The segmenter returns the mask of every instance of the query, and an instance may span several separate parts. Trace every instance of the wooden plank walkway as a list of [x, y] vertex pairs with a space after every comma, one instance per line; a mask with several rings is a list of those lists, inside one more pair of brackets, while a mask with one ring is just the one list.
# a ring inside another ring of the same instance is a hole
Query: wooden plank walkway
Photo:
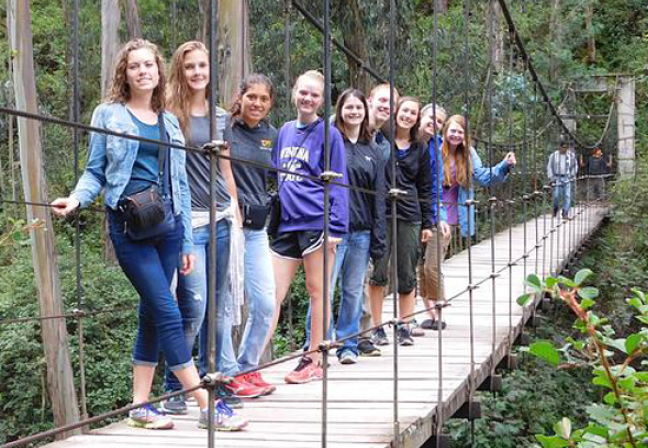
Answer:
[[[393, 345], [384, 348], [382, 358], [361, 358], [358, 364], [344, 367], [331, 357], [328, 390], [328, 448], [352, 448], [421, 447], [433, 432], [439, 386], [438, 363], [438, 332], [428, 331], [424, 337], [415, 339], [415, 346], [399, 348], [398, 403], [399, 427], [398, 442], [394, 436], [393, 411]], [[545, 239], [546, 247], [538, 250], [538, 266], [536, 270], [535, 236], [535, 219], [526, 223], [527, 259], [509, 268], [509, 237], [514, 261], [524, 254], [524, 225], [515, 225], [510, 238], [508, 229], [495, 236], [495, 272], [506, 267], [496, 279], [496, 298], [492, 299], [493, 287], [490, 279], [480, 284], [473, 292], [474, 344], [474, 385], [480, 385], [508, 353], [510, 345], [520, 333], [532, 313], [532, 306], [520, 308], [514, 300], [524, 292], [524, 273], [541, 272], [543, 266], [562, 266], [599, 225], [608, 211], [602, 206], [588, 209]], [[265, 371], [265, 379], [279, 386], [271, 396], [246, 402], [241, 414], [250, 420], [249, 427], [239, 433], [216, 433], [218, 448], [321, 448], [322, 382], [303, 385], [285, 385], [282, 378], [296, 363], [291, 362]], [[470, 318], [468, 293], [464, 293], [453, 300], [443, 313], [449, 327], [443, 332], [443, 410], [442, 421], [446, 420], [467, 401], [470, 391]], [[46, 446], [52, 448], [83, 448], [192, 447], [207, 446], [206, 431], [196, 428], [197, 408], [192, 406], [189, 415], [175, 418], [176, 428], [170, 431], [152, 431], [131, 429], [122, 422]], [[447, 298], [466, 290], [468, 283], [468, 255], [465, 250], [444, 263]], [[491, 253], [489, 240], [474, 246], [472, 251], [473, 285], [491, 275]], [[391, 319], [392, 308], [390, 300], [385, 307], [384, 321]], [[543, 234], [544, 222], [540, 217], [538, 224], [540, 239]], [[550, 230], [551, 217], [547, 217], [545, 229]], [[565, 244], [571, 239], [571, 249]]]

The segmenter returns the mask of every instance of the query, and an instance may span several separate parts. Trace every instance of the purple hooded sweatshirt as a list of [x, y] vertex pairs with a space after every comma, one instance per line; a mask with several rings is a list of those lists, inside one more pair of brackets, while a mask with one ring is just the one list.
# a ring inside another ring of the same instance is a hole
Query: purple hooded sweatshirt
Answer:
[[[324, 227], [324, 191], [323, 184], [301, 176], [306, 175], [318, 177], [325, 171], [324, 142], [324, 121], [320, 118], [302, 129], [297, 128], [297, 121], [286, 122], [280, 130], [273, 148], [272, 159], [275, 167], [290, 171], [292, 174], [278, 173], [279, 191], [281, 206], [281, 221], [278, 232], [309, 231], [321, 231]], [[335, 237], [341, 237], [347, 233], [348, 225], [348, 189], [331, 184], [330, 191], [330, 234]], [[331, 125], [330, 130], [330, 170], [342, 174], [342, 178], [335, 181], [347, 184], [346, 154], [343, 139], [338, 130]]]

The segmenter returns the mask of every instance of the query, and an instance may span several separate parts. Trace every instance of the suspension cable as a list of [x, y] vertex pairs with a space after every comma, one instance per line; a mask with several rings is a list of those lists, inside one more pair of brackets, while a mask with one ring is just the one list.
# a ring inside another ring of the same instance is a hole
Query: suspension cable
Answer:
[[[324, 218], [323, 241], [323, 278], [322, 317], [321, 343], [323, 350], [321, 355], [323, 375], [322, 388], [322, 427], [321, 444], [322, 448], [327, 448], [328, 432], [328, 366], [329, 344], [323, 341], [328, 341], [328, 335], [330, 295], [329, 289], [330, 283], [329, 267], [330, 259], [329, 247], [330, 231], [330, 183], [324, 181]], [[325, 172], [331, 172], [331, 130], [330, 126], [331, 106], [331, 61], [330, 0], [324, 0], [324, 33], [323, 40], [324, 84], [325, 88], [324, 95], [325, 104], [324, 119], [324, 162]], [[315, 338], [316, 334], [311, 330], [311, 338]], [[330, 176], [325, 179], [331, 180]]]
[[[390, 135], [391, 191], [397, 192], [396, 165], [397, 152], [395, 143], [396, 139], [395, 106], [395, 59], [396, 7], [395, 0], [390, 0], [389, 13], [389, 72], [390, 106], [389, 129]], [[398, 291], [398, 241], [397, 234], [398, 230], [397, 203], [400, 195], [394, 194], [391, 200], [391, 255], [390, 268], [393, 305], [393, 321], [398, 321], [399, 308]], [[393, 429], [395, 437], [400, 438], [399, 409], [399, 361], [398, 325], [393, 325], [393, 370], [394, 374], [393, 387]]]
[[442, 149], [439, 144], [436, 125], [438, 93], [437, 91], [438, 73], [437, 63], [438, 59], [438, 39], [439, 35], [438, 12], [438, 2], [435, 1], [433, 15], [433, 29], [432, 64], [433, 68], [432, 79], [432, 89], [433, 119], [435, 134], [431, 139], [434, 143], [435, 170], [432, 174], [435, 178], [437, 194], [435, 198], [436, 216], [436, 231], [434, 237], [436, 241], [436, 268], [437, 282], [436, 301], [434, 305], [436, 310], [437, 328], [437, 348], [438, 352], [437, 361], [437, 394], [435, 435], [436, 433], [436, 448], [441, 447], [445, 406], [443, 394], [443, 329], [443, 308], [442, 304], [445, 299], [445, 284], [442, 269], [443, 260], [445, 252], [445, 236], [441, 236], [441, 214], [443, 187], [443, 172], [441, 168], [443, 161]]
[[[217, 122], [218, 86], [218, 46], [219, 40], [218, 29], [219, 17], [218, 0], [211, 0], [209, 14], [209, 61], [210, 65], [209, 88], [209, 124], [210, 140], [215, 141], [219, 138]], [[217, 333], [218, 329], [217, 308], [217, 300], [224, 300], [216, 297], [217, 283], [224, 280], [216, 277], [216, 270], [210, 267], [208, 271], [207, 324], [207, 369], [210, 374], [216, 374], [217, 368]], [[217, 228], [217, 203], [218, 197], [216, 181], [219, 160], [216, 151], [212, 151], [209, 155], [210, 168], [209, 173], [209, 263], [215, 267], [218, 259]], [[207, 436], [208, 448], [215, 448], [215, 432], [214, 423], [216, 415], [215, 406], [215, 391], [214, 387], [208, 387], [208, 415]]]

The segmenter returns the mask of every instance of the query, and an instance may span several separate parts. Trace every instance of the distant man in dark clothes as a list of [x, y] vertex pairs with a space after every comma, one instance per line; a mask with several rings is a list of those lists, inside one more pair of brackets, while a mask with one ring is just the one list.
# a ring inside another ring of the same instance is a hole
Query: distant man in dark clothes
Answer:
[[600, 148], [594, 148], [592, 155], [588, 158], [587, 165], [587, 174], [594, 177], [589, 178], [589, 183], [593, 196], [590, 198], [596, 200], [605, 198], [605, 179], [604, 175], [608, 174], [609, 166], [607, 162], [602, 156], [602, 152]]
[[559, 149], [552, 153], [547, 164], [547, 175], [550, 181], [554, 182], [554, 191], [553, 214], [556, 217], [561, 206], [562, 199], [562, 215], [563, 219], [568, 217], [571, 204], [571, 184], [575, 179], [576, 174], [578, 170], [578, 164], [574, 152], [570, 150], [567, 140], [561, 139]]

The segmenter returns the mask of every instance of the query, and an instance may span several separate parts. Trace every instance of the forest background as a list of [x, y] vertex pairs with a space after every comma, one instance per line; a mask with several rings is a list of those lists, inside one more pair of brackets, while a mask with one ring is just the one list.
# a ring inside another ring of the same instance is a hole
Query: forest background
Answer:
[[[648, 5], [644, 0], [520, 0], [508, 2], [520, 36], [552, 101], [579, 118], [577, 136], [584, 142], [598, 142], [605, 124], [607, 115], [612, 97], [609, 93], [578, 93], [579, 87], [589, 86], [593, 75], [623, 74], [636, 77], [637, 177], [614, 186], [613, 199], [618, 206], [601, 241], [603, 248], [593, 269], [605, 268], [601, 281], [611, 297], [623, 297], [625, 286], [647, 286], [648, 219], [640, 212], [648, 206], [646, 147], [648, 140]], [[418, 96], [425, 102], [432, 101], [434, 83], [437, 103], [454, 113], [468, 112], [474, 135], [497, 142], [523, 143], [515, 188], [525, 189], [534, 180], [543, 181], [543, 167], [560, 134], [556, 126], [546, 127], [551, 119], [509, 37], [496, 0], [471, 0], [468, 12], [459, 0], [397, 0], [396, 85], [403, 94]], [[130, 402], [130, 352], [136, 326], [136, 294], [106, 253], [101, 214], [81, 213], [81, 264], [83, 299], [88, 310], [113, 309], [124, 311], [101, 314], [85, 320], [86, 366], [89, 414], [97, 415]], [[54, 426], [46, 385], [46, 371], [39, 324], [33, 322], [0, 326], [0, 444]], [[38, 105], [41, 114], [66, 119], [72, 117], [72, 0], [32, 0], [31, 5]], [[168, 60], [178, 43], [205, 36], [206, 0], [121, 0], [123, 20], [115, 27], [114, 44], [138, 34], [158, 44]], [[39, 309], [24, 207], [0, 201], [0, 319], [38, 316]], [[285, 69], [284, 34], [286, 3], [275, 0], [247, 0], [249, 55], [247, 68], [269, 75], [278, 89], [271, 120], [275, 127], [294, 116], [289, 103]], [[341, 0], [332, 2], [332, 33], [384, 77], [388, 77], [389, 0]], [[101, 101], [102, 93], [102, 20], [100, 4], [95, 0], [80, 0], [80, 113], [82, 123], [89, 123], [93, 108]], [[62, 126], [50, 125], [42, 127], [43, 162], [50, 199], [70, 193], [74, 183], [72, 131]], [[322, 36], [293, 9], [290, 15], [290, 80], [306, 69], [322, 68]], [[0, 118], [0, 198], [21, 200], [22, 194], [15, 120], [4, 114]], [[64, 221], [54, 221], [62, 294], [68, 311], [76, 307], [77, 300], [74, 250], [74, 225]], [[332, 99], [351, 84], [367, 91], [375, 82], [341, 52], [333, 50]], [[292, 293], [292, 335], [285, 318], [275, 344], [280, 352], [288, 347], [290, 336], [300, 341], [307, 298], [302, 284], [296, 283]], [[0, 27], [0, 106], [14, 107], [7, 26]], [[220, 87], [226, 97], [233, 87], [238, 60], [227, 62], [232, 50], [226, 41], [219, 50], [223, 65]], [[67, 320], [72, 366], [79, 365], [75, 318]], [[511, 429], [511, 446], [540, 428], [520, 424]], [[602, 143], [605, 154], [615, 154], [615, 120]], [[438, 8], [437, 65], [433, 66], [434, 8]], [[323, 18], [321, 2], [303, 2], [317, 19]], [[222, 11], [240, 4], [238, 0], [221, 0]], [[86, 135], [81, 133], [81, 167], [86, 155]], [[116, 1], [102, 0], [102, 7], [119, 5]], [[548, 417], [546, 430], [557, 419]], [[240, 30], [233, 22], [229, 28]]]

